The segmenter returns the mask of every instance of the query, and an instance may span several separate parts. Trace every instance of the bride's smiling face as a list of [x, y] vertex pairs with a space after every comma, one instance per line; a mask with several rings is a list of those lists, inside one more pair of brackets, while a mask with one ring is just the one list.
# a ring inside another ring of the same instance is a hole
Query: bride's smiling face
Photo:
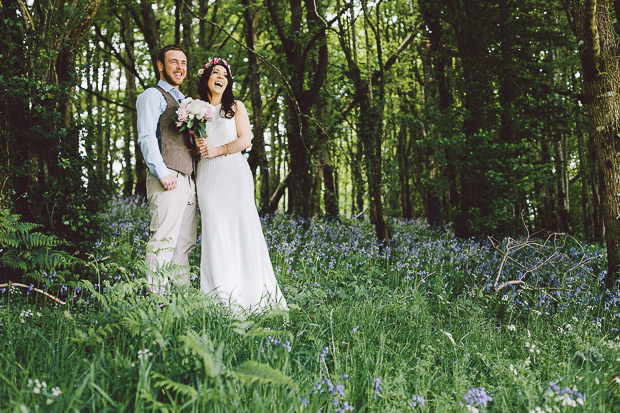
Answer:
[[216, 65], [213, 70], [208, 81], [208, 86], [212, 94], [223, 94], [228, 84], [227, 71], [225, 67], [220, 65]]

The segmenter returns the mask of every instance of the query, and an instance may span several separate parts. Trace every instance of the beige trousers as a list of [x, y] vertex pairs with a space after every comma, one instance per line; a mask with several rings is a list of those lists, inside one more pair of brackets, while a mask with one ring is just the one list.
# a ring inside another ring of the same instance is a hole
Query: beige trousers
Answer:
[[169, 191], [165, 190], [157, 177], [149, 172], [146, 180], [147, 196], [150, 207], [151, 221], [150, 225], [151, 237], [147, 246], [146, 260], [150, 271], [147, 271], [147, 289], [152, 292], [161, 293], [165, 291], [169, 281], [183, 285], [189, 285], [190, 279], [189, 255], [196, 245], [197, 232], [196, 209], [196, 190], [194, 180], [189, 176], [176, 171], [171, 171], [177, 178], [177, 185], [175, 189]]

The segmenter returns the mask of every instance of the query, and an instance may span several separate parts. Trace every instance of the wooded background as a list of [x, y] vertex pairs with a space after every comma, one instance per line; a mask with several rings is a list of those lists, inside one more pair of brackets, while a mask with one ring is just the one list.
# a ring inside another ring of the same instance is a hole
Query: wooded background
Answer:
[[181, 89], [187, 96], [195, 95], [198, 69], [213, 56], [223, 57], [232, 64], [236, 97], [247, 104], [253, 129], [253, 145], [247, 156], [255, 177], [257, 206], [264, 213], [282, 212], [306, 218], [321, 215], [335, 219], [341, 216], [371, 219], [380, 240], [390, 239], [385, 217], [423, 218], [434, 226], [452, 225], [458, 237], [518, 235], [541, 230], [571, 233], [591, 242], [607, 242], [610, 273], [617, 274], [620, 239], [620, 188], [617, 144], [620, 109], [618, 102], [618, 1], [540, 0], [373, 0], [255, 0], [168, 0], [141, 2], [121, 0], [9, 0], [1, 3], [0, 48], [3, 63], [0, 72], [0, 187], [3, 206], [75, 243], [97, 237], [96, 213], [112, 194], [144, 195], [145, 167], [137, 142], [135, 102], [138, 94], [156, 83], [156, 53], [165, 44], [182, 44], [189, 59], [188, 76]]

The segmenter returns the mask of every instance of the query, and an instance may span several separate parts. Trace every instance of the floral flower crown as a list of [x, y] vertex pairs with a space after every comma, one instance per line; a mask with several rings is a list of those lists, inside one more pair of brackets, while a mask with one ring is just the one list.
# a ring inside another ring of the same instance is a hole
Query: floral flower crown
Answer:
[[232, 73], [229, 63], [225, 60], [217, 57], [213, 58], [201, 68], [198, 71], [198, 77], [200, 77], [204, 72], [206, 70], [213, 66], [218, 65], [222, 65], [224, 66], [228, 69], [229, 73]]

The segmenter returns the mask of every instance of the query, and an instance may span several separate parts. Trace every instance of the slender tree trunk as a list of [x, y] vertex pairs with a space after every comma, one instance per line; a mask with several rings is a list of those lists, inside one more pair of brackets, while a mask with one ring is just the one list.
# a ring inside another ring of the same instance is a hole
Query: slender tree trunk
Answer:
[[[401, 213], [403, 218], [412, 219], [412, 213], [410, 177], [410, 162], [411, 154], [409, 150], [409, 133], [408, 128], [404, 125], [400, 125], [396, 139], [397, 144], [396, 155], [398, 167], [399, 189], [398, 194]], [[427, 211], [427, 217], [429, 212]]]
[[175, 44], [181, 45], [181, 27], [182, 23], [181, 18], [181, 11], [183, 3], [182, 0], [174, 0], [175, 4], [174, 12], [175, 16]]
[[555, 157], [554, 155], [556, 174], [555, 173], [557, 200], [556, 202], [559, 219], [559, 230], [563, 232], [570, 232], [569, 217], [568, 181], [568, 167], [565, 152], [564, 144], [565, 136], [556, 136], [553, 143]]
[[588, 160], [586, 154], [586, 149], [584, 143], [584, 138], [583, 134], [579, 133], [577, 139], [578, 137], [579, 168], [579, 172], [581, 187], [581, 199], [582, 217], [584, 233], [587, 241], [594, 242], [593, 223], [591, 207], [591, 198], [588, 168]]
[[[192, 58], [191, 52], [194, 48], [195, 42], [194, 36], [193, 17], [182, 1], [180, 7], [180, 9], [182, 26], [181, 39], [179, 43], [187, 53], [188, 63], [188, 74], [182, 86], [185, 96], [194, 96], [197, 90], [198, 78], [191, 68], [195, 67], [199, 67], [204, 63], [195, 61], [196, 59]], [[191, 0], [187, 0], [188, 6], [193, 9], [195, 3]]]
[[258, 50], [258, 42], [257, 33], [259, 22], [259, 14], [258, 9], [247, 0], [243, 0], [246, 37], [246, 44], [251, 51], [248, 51], [248, 74], [250, 86], [250, 97], [252, 106], [253, 136], [252, 150], [250, 152], [248, 161], [254, 176], [256, 176], [256, 170], [260, 168], [259, 199], [259, 210], [264, 211], [268, 208], [271, 191], [270, 184], [270, 171], [265, 146], [265, 123], [263, 119], [263, 106], [261, 97], [260, 78], [260, 65], [256, 54]]
[[601, 209], [601, 200], [599, 192], [599, 181], [601, 180], [596, 157], [596, 150], [594, 140], [590, 137], [594, 134], [592, 132], [587, 142], [588, 151], [587, 149], [589, 163], [588, 174], [592, 195], [593, 222], [594, 226], [594, 240], [601, 240], [604, 236], [604, 227]]
[[[135, 180], [133, 184], [134, 188], [134, 194], [141, 196], [146, 197], [146, 167], [140, 147], [138, 143], [137, 120], [137, 111], [130, 111], [131, 125], [130, 134], [126, 139], [131, 142], [133, 149], [133, 153], [135, 157], [135, 171], [130, 171]], [[125, 52], [128, 61], [134, 61], [134, 34], [133, 27], [129, 24], [124, 25]], [[134, 106], [138, 95], [136, 85], [136, 78], [130, 69], [126, 67], [127, 96], [129, 103]], [[123, 17], [124, 21], [129, 22], [129, 18], [131, 14], [130, 9], [123, 9]]]
[[370, 220], [374, 225], [377, 238], [379, 242], [384, 242], [389, 240], [388, 232], [383, 209], [382, 196], [381, 192], [382, 184], [381, 146], [382, 142], [383, 116], [383, 109], [381, 104], [377, 105], [372, 99], [366, 83], [363, 78], [359, 78], [363, 80], [357, 84], [357, 89], [360, 96], [360, 115], [358, 119], [358, 134], [363, 146], [368, 186], [368, 196], [370, 215]]
[[351, 157], [354, 161], [350, 164], [352, 181], [352, 216], [360, 216], [364, 210], [364, 196], [365, 190], [362, 172], [363, 164], [363, 150], [360, 138], [354, 138], [351, 132], [349, 135]]
[[[541, 188], [537, 191], [542, 199], [541, 205], [539, 207], [539, 227], [548, 231], [557, 231], [559, 224], [559, 219], [555, 205], [555, 201], [557, 198], [556, 192], [557, 188], [553, 181], [549, 180], [548, 182], [543, 183]], [[543, 137], [541, 141], [541, 150], [542, 164], [547, 165], [552, 162], [551, 149], [547, 138]]]
[[327, 101], [321, 96], [321, 100], [317, 106], [317, 118], [321, 125], [316, 128], [317, 140], [317, 145], [319, 161], [320, 173], [324, 187], [323, 194], [323, 199], [326, 217], [330, 219], [336, 219], [339, 217], [338, 194], [336, 187], [334, 176], [334, 170], [331, 157], [329, 141], [329, 137], [323, 127], [328, 117], [329, 105]]

